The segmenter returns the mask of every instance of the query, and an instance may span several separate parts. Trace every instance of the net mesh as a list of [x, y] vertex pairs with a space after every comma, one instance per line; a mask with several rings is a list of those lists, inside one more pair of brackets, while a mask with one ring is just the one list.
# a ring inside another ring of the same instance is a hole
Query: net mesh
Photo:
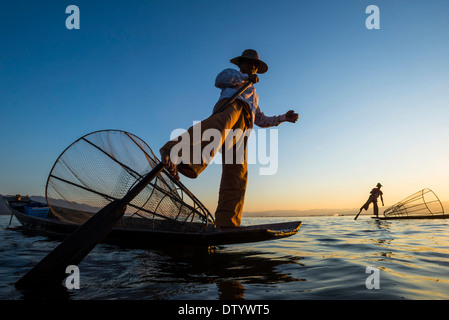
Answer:
[[432, 190], [426, 188], [417, 192], [388, 208], [384, 211], [384, 215], [388, 217], [397, 217], [404, 216], [402, 217], [413, 216], [429, 216], [444, 215], [444, 209], [439, 199], [436, 195]]
[[[160, 162], [150, 148], [143, 140], [128, 132], [117, 130], [104, 130], [94, 132], [84, 136], [73, 143], [59, 156], [52, 169], [47, 180], [46, 193], [47, 202], [52, 212], [60, 221], [69, 223], [82, 224], [113, 200], [120, 199], [153, 168]], [[170, 174], [164, 170], [131, 201], [126, 209], [124, 217], [120, 223], [120, 227], [161, 229], [174, 231], [203, 229], [213, 223], [213, 218], [201, 202], [183, 185], [172, 178]]]

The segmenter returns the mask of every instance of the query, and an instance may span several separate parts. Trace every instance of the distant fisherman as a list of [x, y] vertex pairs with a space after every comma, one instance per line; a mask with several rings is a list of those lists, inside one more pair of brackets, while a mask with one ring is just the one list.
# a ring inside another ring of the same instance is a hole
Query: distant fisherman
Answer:
[[362, 210], [363, 209], [368, 210], [370, 204], [373, 203], [373, 212], [376, 217], [378, 217], [378, 209], [377, 200], [379, 196], [382, 202], [382, 206], [384, 206], [383, 196], [382, 198], [383, 193], [380, 189], [382, 186], [379, 182], [374, 189], [371, 190], [370, 195], [367, 201], [360, 209], [361, 212]]

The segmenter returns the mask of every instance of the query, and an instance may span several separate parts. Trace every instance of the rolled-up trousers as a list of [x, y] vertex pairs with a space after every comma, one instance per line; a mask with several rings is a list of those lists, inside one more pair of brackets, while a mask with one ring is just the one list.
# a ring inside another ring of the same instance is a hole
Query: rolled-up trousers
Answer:
[[[247, 140], [251, 130], [248, 130], [251, 117], [246, 103], [237, 99], [222, 111], [213, 114], [208, 118], [190, 127], [187, 131], [176, 138], [168, 142], [161, 148], [170, 151], [170, 158], [177, 166], [178, 172], [190, 178], [196, 178], [206, 168], [218, 151], [222, 152], [222, 172], [217, 209], [215, 213], [215, 222], [217, 226], [240, 226], [247, 183]], [[214, 112], [220, 108], [227, 100], [218, 101], [214, 108]], [[235, 135], [236, 131], [242, 135]]]

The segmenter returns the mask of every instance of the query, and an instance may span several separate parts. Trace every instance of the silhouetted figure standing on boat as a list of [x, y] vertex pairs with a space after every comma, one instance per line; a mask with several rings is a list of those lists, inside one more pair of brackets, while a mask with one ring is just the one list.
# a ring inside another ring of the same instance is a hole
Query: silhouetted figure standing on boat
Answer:
[[367, 201], [360, 209], [361, 212], [362, 210], [363, 209], [368, 210], [370, 204], [373, 203], [373, 212], [376, 217], [378, 217], [378, 209], [377, 200], [379, 196], [382, 202], [382, 206], [384, 206], [383, 196], [382, 198], [383, 193], [380, 189], [382, 186], [379, 182], [374, 189], [371, 190], [370, 195]]

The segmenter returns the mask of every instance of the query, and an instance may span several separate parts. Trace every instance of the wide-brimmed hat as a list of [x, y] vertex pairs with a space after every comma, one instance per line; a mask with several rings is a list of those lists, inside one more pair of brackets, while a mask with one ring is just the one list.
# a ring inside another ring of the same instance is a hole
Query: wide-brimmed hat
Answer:
[[382, 187], [381, 183], [377, 183], [376, 187], [377, 186], [378, 187]]
[[258, 71], [257, 73], [261, 74], [266, 72], [268, 69], [268, 67], [266, 63], [259, 59], [259, 55], [256, 51], [251, 49], [248, 49], [243, 52], [241, 56], [236, 57], [230, 60], [230, 62], [239, 66], [241, 61], [244, 60], [250, 60], [258, 63]]

